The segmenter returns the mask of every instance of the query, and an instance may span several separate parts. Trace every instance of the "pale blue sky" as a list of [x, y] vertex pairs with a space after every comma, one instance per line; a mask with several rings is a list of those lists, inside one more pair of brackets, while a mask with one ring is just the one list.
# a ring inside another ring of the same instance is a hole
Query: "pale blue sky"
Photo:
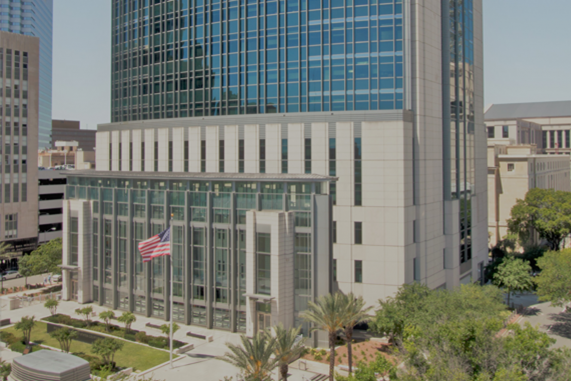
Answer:
[[[571, 24], [568, 19], [571, 14], [571, 0], [484, 0], [484, 12], [485, 104], [563, 100], [571, 100]], [[110, 122], [110, 22], [111, 0], [54, 0], [53, 99], [53, 119], [80, 120], [82, 128], [95, 129], [97, 124]]]

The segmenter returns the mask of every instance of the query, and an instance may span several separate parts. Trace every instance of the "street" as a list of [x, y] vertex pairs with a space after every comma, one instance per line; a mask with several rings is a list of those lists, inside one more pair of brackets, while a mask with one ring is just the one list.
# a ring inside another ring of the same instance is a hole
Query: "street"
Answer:
[[[3, 288], [7, 288], [23, 286], [26, 284], [26, 278], [22, 277], [22, 278], [8, 280], [3, 282]], [[43, 283], [45, 277], [47, 277], [47, 273], [46, 275], [37, 275], [28, 277], [27, 282], [29, 284]], [[56, 283], [52, 281], [52, 285]]]

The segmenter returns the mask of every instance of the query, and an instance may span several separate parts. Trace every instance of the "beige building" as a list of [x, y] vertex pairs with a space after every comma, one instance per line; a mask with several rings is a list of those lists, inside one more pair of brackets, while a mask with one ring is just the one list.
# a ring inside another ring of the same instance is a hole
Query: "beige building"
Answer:
[[[488, 128], [488, 144], [492, 143], [493, 137], [493, 143], [508, 144], [536, 144], [539, 152], [550, 154], [571, 154], [571, 101], [519, 103], [513, 104], [495, 104], [488, 108], [485, 114], [485, 121]], [[519, 136], [525, 135], [527, 130], [532, 131], [532, 137], [529, 141]], [[537, 125], [541, 128], [541, 137], [537, 136]], [[497, 141], [508, 138], [509, 143]], [[491, 138], [492, 130], [494, 134]]]
[[[38, 155], [38, 167], [51, 168], [58, 166], [71, 165], [78, 169], [93, 169], [95, 164], [95, 151], [84, 151], [76, 145], [71, 146], [65, 145], [67, 146], [60, 146], [55, 149], [40, 151]], [[63, 142], [63, 144], [70, 144], [68, 143], [79, 144], [75, 140], [70, 142]]]
[[38, 237], [38, 209], [37, 154], [38, 150], [39, 38], [0, 31], [0, 83], [2, 94], [0, 101], [1, 111], [0, 116], [2, 145], [0, 186], [0, 240], [12, 244], [14, 252], [23, 253], [36, 249]]
[[570, 162], [568, 156], [556, 155], [545, 155], [537, 154], [535, 145], [488, 145], [488, 209], [490, 244], [494, 245], [507, 234], [507, 221], [510, 217], [510, 213], [517, 199], [523, 199], [528, 190], [535, 188], [550, 189], [565, 191], [571, 191], [570, 170]]

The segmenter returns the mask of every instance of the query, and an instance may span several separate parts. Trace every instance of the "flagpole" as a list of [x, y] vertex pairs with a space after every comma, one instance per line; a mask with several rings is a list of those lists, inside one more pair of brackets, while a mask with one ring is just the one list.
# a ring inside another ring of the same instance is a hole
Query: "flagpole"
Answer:
[[173, 285], [174, 279], [173, 275], [174, 273], [173, 268], [174, 268], [172, 251], [173, 243], [173, 232], [172, 230], [173, 214], [171, 214], [169, 229], [170, 243], [169, 247], [170, 255], [170, 341], [170, 364], [171, 370], [173, 367]]

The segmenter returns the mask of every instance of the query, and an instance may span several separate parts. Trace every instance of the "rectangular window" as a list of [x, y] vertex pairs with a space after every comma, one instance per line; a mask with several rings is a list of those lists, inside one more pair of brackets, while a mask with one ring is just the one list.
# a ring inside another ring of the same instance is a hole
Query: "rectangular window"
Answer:
[[337, 243], [337, 223], [336, 221], [332, 221], [332, 243]]
[[71, 265], [76, 266], [78, 265], [78, 217], [70, 217], [70, 256], [69, 260]]
[[570, 139], [570, 130], [566, 130], [565, 133], [565, 148], [571, 148]]
[[362, 244], [362, 222], [354, 222], [354, 228], [355, 244]]
[[550, 131], [550, 148], [557, 148], [556, 144], [555, 143], [555, 131]]
[[281, 150], [281, 168], [282, 172], [280, 173], [288, 173], [288, 140], [286, 139], [282, 139]]
[[557, 137], [558, 141], [557, 142], [557, 146], [558, 148], [562, 148], [564, 147], [563, 142], [563, 132], [564, 131], [561, 130], [557, 131]]
[[495, 127], [493, 126], [489, 127], [487, 127], [487, 132], [488, 138], [495, 138]]
[[333, 259], [333, 281], [337, 281], [337, 260], [335, 259]]
[[171, 172], [173, 171], [173, 143], [174, 142], [170, 141], [168, 143], [168, 171]]
[[201, 166], [200, 171], [202, 172], [206, 172], [206, 142], [205, 140], [201, 140], [200, 154], [201, 156]]
[[225, 148], [225, 141], [223, 140], [219, 140], [219, 171], [220, 173], [224, 173], [224, 169], [225, 169], [224, 165], [225, 153], [224, 154]]
[[17, 238], [18, 234], [17, 230], [18, 230], [17, 222], [18, 222], [17, 214], [8, 214], [6, 215], [5, 216], [5, 239], [8, 239]]
[[361, 138], [355, 138], [354, 145], [354, 202], [355, 206], [362, 206], [362, 165], [361, 142]]
[[189, 170], [189, 141], [185, 140], [187, 141], [184, 141], [184, 172], [188, 172]]
[[122, 169], [122, 143], [119, 143], [118, 156], [119, 157], [118, 162], [118, 170], [121, 171]]
[[363, 279], [362, 274], [362, 261], [360, 260], [355, 260], [355, 283], [362, 283]]
[[143, 141], [141, 144], [141, 171], [145, 171], [145, 144]]
[[158, 165], [159, 149], [158, 142], [154, 142], [154, 171], [157, 172], [158, 172]]
[[[336, 138], [329, 138], [329, 176], [336, 176]], [[336, 205], [336, 182], [330, 182], [330, 194], [332, 201], [332, 205]]]
[[547, 131], [543, 131], [542, 133], [543, 141], [543, 148], [548, 148], [548, 133]]
[[133, 149], [132, 142], [130, 142], [129, 145], [129, 171], [133, 171]]
[[311, 161], [312, 156], [311, 145], [311, 140], [310, 138], [306, 138], [304, 143], [305, 147], [304, 151], [305, 167], [305, 172], [306, 174], [310, 174], [312, 170]]
[[257, 245], [256, 249], [257, 253], [257, 293], [262, 294], [271, 295], [271, 237], [270, 233], [257, 233]]
[[420, 279], [420, 268], [417, 257], [416, 259], [415, 257], [413, 260], [413, 265], [414, 279], [415, 281], [419, 281]]
[[239, 167], [239, 173], [244, 173], [245, 167], [244, 161], [245, 159], [245, 146], [244, 139], [239, 139], [239, 163], [238, 161]]
[[259, 144], [259, 157], [260, 169], [260, 173], [266, 173], [266, 143], [265, 139], [260, 139]]
[[513, 163], [508, 163], [507, 165], [507, 169], [510, 173], [511, 172], [515, 170], [515, 164]]
[[502, 138], [509, 138], [509, 126], [502, 126]]
[[108, 164], [109, 162], [108, 169], [110, 171], [112, 171], [112, 145], [113, 144], [109, 143], [109, 149], [108, 160], [109, 158]]

